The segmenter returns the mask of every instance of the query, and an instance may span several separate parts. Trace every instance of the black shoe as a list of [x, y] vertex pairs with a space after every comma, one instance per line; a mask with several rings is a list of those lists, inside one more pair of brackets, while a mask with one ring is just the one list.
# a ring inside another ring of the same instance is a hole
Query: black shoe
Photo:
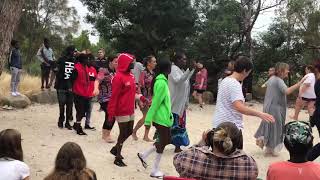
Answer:
[[[111, 154], [115, 156], [117, 156], [117, 150], [115, 145], [110, 151]], [[119, 156], [120, 159], [124, 159], [122, 155]]]
[[81, 124], [79, 123], [74, 123], [73, 128], [76, 132], [78, 135], [87, 135], [82, 129]]
[[67, 120], [65, 124], [65, 128], [69, 129], [67, 130], [72, 130], [72, 126], [70, 124], [68, 120]]
[[89, 127], [91, 126], [86, 124], [84, 128], [85, 129], [91, 130], [94, 131], [97, 129], [94, 127]]
[[123, 167], [128, 166], [121, 160], [123, 159], [115, 158], [114, 164], [120, 167]]
[[62, 129], [63, 127], [63, 121], [58, 121], [58, 127]]

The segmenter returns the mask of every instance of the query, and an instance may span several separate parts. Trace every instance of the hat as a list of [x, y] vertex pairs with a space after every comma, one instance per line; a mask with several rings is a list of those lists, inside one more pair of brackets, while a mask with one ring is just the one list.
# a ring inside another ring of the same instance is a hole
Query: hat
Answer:
[[285, 129], [285, 137], [290, 145], [291, 146], [292, 146], [296, 143], [307, 145], [311, 143], [313, 140], [312, 129], [308, 123], [303, 121], [296, 121], [286, 124]]

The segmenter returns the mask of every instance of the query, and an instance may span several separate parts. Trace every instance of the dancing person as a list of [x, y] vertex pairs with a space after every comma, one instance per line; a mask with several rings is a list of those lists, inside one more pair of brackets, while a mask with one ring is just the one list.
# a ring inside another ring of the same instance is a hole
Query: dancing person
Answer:
[[73, 70], [72, 77], [73, 85], [74, 101], [76, 112], [76, 122], [75, 122], [73, 127], [75, 131], [76, 131], [78, 135], [87, 135], [83, 130], [81, 126], [81, 121], [83, 117], [85, 117], [90, 107], [90, 103], [91, 99], [99, 93], [98, 85], [98, 81], [96, 81], [96, 78], [97, 74], [95, 68], [91, 66], [88, 66], [89, 60], [89, 58], [87, 54], [85, 54], [81, 53], [77, 58], [77, 62], [78, 61], [75, 65], [74, 72]]
[[290, 157], [288, 161], [278, 162], [271, 164], [269, 167], [266, 180], [293, 180], [291, 179], [300, 180], [313, 180], [320, 179], [320, 163], [309, 162], [307, 159], [308, 152], [309, 152], [313, 145], [313, 141], [312, 130], [308, 123], [301, 121], [293, 121], [285, 125], [284, 134], [284, 144], [289, 153]]
[[55, 160], [55, 165], [54, 169], [48, 176], [43, 179], [46, 180], [97, 180], [97, 178], [95, 172], [87, 167], [87, 163], [85, 157], [81, 148], [79, 145], [73, 142], [66, 142], [60, 149]]
[[218, 80], [218, 90], [219, 88], [221, 83], [224, 78], [231, 75], [233, 73], [234, 69], [234, 67], [235, 61], [231, 60], [233, 61], [229, 61], [227, 65], [227, 67], [222, 73], [220, 76], [220, 78]]
[[[157, 61], [155, 57], [153, 56], [149, 56], [145, 58], [144, 66], [145, 68], [140, 74], [138, 86], [139, 92], [151, 102], [152, 96], [152, 87], [151, 87], [155, 74], [153, 71], [157, 65]], [[143, 116], [138, 122], [134, 128], [133, 131], [132, 136], [134, 140], [138, 140], [137, 133], [137, 132], [143, 125], [150, 105], [146, 104], [145, 106], [139, 106]], [[150, 126], [145, 126], [145, 130], [143, 140], [147, 142], [153, 142], [149, 137]]]
[[[274, 67], [270, 67], [268, 71], [268, 80], [273, 76], [275, 75], [275, 68]], [[265, 88], [267, 83], [267, 82], [266, 82], [260, 87]]]
[[[38, 59], [42, 62], [41, 65], [41, 88], [43, 91], [44, 87], [44, 83], [46, 89], [50, 89], [55, 77], [53, 70], [55, 66], [54, 63], [55, 58], [54, 55], [52, 48], [50, 47], [50, 43], [49, 39], [45, 38], [44, 38], [43, 42], [43, 46], [38, 50], [37, 55]], [[51, 75], [51, 77], [49, 82], [50, 73]]]
[[316, 60], [314, 64], [315, 70], [316, 81], [314, 86], [314, 90], [316, 95], [315, 110], [313, 114], [310, 118], [310, 123], [311, 127], [316, 126], [320, 137], [320, 60]]
[[[92, 97], [89, 102], [89, 107], [85, 115], [85, 125], [84, 129], [95, 131], [96, 129], [97, 128], [93, 127], [90, 126], [91, 122], [91, 116], [93, 108], [93, 106], [95, 99]], [[93, 68], [97, 69], [96, 68], [94, 65], [94, 57], [89, 50], [86, 50], [85, 52], [88, 56], [89, 60], [88, 67], [92, 69]], [[98, 72], [97, 70], [96, 72]]]
[[[239, 81], [243, 81], [247, 77], [251, 71], [253, 67], [252, 62], [247, 57], [243, 56], [239, 56], [236, 61], [234, 65], [234, 69], [233, 73], [229, 76], [223, 79], [218, 90], [217, 101], [216, 106], [215, 113], [213, 117], [213, 127], [216, 128], [220, 124], [224, 122], [231, 122], [235, 123], [237, 127], [241, 130], [244, 128], [243, 119], [243, 115], [254, 116], [258, 117], [268, 122], [273, 122], [274, 118], [269, 114], [257, 111], [248, 107], [244, 104], [245, 100], [243, 94], [241, 85]], [[243, 147], [238, 147], [241, 149]]]
[[277, 156], [277, 153], [282, 149], [283, 139], [283, 131], [285, 123], [287, 107], [287, 96], [293, 92], [300, 87], [300, 85], [304, 82], [305, 78], [304, 78], [296, 84], [288, 88], [285, 83], [283, 79], [288, 78], [289, 69], [289, 65], [285, 63], [276, 63], [275, 70], [275, 75], [270, 78], [267, 83], [267, 88], [264, 100], [263, 112], [270, 114], [275, 118], [275, 123], [270, 123], [261, 121], [260, 125], [254, 136], [256, 139], [256, 144], [261, 148], [266, 147], [265, 152], [265, 156]]
[[135, 79], [131, 71], [134, 67], [135, 58], [131, 55], [126, 53], [121, 53], [118, 57], [118, 64], [117, 71], [112, 81], [112, 92], [108, 106], [108, 117], [109, 121], [114, 121], [115, 119], [118, 123], [120, 132], [116, 144], [109, 152], [114, 155], [115, 159], [114, 164], [120, 167], [128, 166], [123, 162], [124, 157], [121, 154], [123, 144], [131, 135], [133, 131], [134, 122], [134, 118], [135, 100], [140, 99], [142, 103], [146, 103], [146, 100], [142, 95], [136, 96], [136, 88]]
[[242, 134], [235, 124], [230, 122], [225, 122], [220, 124], [217, 128], [203, 133], [202, 138], [199, 144], [179, 153], [174, 156], [173, 163], [181, 178], [191, 178], [205, 180], [217, 179], [221, 180], [238, 179], [256, 179], [258, 175], [258, 169], [257, 164], [254, 159], [238, 148], [238, 147], [242, 145]]
[[152, 80], [151, 87], [152, 103], [146, 117], [145, 121], [145, 125], [149, 127], [152, 125], [156, 128], [157, 134], [158, 135], [157, 140], [151, 148], [141, 153], [137, 153], [138, 157], [141, 161], [144, 168], [147, 168], [146, 160], [150, 154], [156, 151], [156, 158], [150, 175], [151, 177], [160, 178], [165, 175], [159, 170], [160, 161], [164, 150], [166, 145], [170, 144], [171, 140], [171, 132], [170, 128], [173, 123], [173, 118], [171, 110], [171, 102], [169, 90], [168, 85], [168, 76], [171, 70], [171, 64], [169, 60], [161, 60], [157, 66], [156, 71], [155, 78], [156, 79]]
[[59, 128], [63, 128], [63, 124], [65, 120], [65, 128], [72, 130], [70, 123], [73, 119], [73, 99], [72, 84], [72, 80], [71, 76], [74, 70], [75, 62], [75, 47], [73, 46], [68, 46], [65, 50], [64, 55], [58, 59], [57, 64], [58, 71], [57, 71], [56, 75], [56, 79], [54, 88], [56, 89], [59, 106], [59, 113], [58, 126]]
[[298, 116], [301, 109], [303, 109], [306, 104], [309, 116], [312, 116], [314, 112], [315, 107], [314, 106], [316, 98], [316, 96], [314, 88], [316, 80], [314, 72], [314, 67], [311, 65], [309, 65], [305, 67], [305, 71], [306, 75], [304, 76], [306, 79], [302, 85], [299, 90], [299, 94], [296, 100], [295, 109], [294, 115], [289, 117], [295, 120], [298, 120]]
[[206, 69], [201, 61], [198, 61], [196, 65], [199, 70], [196, 74], [196, 80], [194, 85], [194, 89], [193, 96], [198, 102], [200, 106], [200, 108], [203, 108], [204, 103], [202, 98], [203, 94], [206, 90], [207, 86], [207, 80], [208, 76], [207, 69]]
[[171, 73], [169, 75], [169, 87], [171, 98], [172, 110], [174, 121], [172, 128], [172, 143], [175, 147], [175, 152], [182, 152], [180, 146], [188, 146], [190, 142], [189, 139], [186, 128], [186, 111], [188, 107], [190, 90], [190, 79], [195, 70], [193, 68], [190, 72], [189, 68], [185, 71], [182, 69], [186, 68], [186, 62], [187, 58], [184, 53], [176, 53], [172, 59]]
[[134, 62], [134, 68], [131, 70], [133, 75], [134, 75], [136, 85], [140, 84], [139, 83], [139, 80], [141, 72], [144, 70], [144, 67], [142, 63], [137, 60]]
[[30, 170], [27, 164], [23, 162], [23, 151], [21, 143], [21, 135], [17, 130], [11, 129], [6, 129], [0, 132], [0, 177], [1, 175], [0, 179], [5, 180], [29, 180], [30, 172]]
[[98, 74], [97, 79], [99, 82], [99, 90], [98, 101], [100, 104], [101, 109], [105, 112], [105, 119], [103, 124], [102, 133], [102, 139], [106, 141], [108, 143], [113, 143], [114, 141], [111, 135], [111, 131], [114, 125], [115, 121], [109, 121], [108, 118], [109, 117], [107, 108], [109, 103], [112, 92], [112, 80], [115, 74], [118, 64], [118, 60], [117, 56], [110, 56], [108, 57], [109, 63], [107, 67], [101, 67], [99, 70]]
[[22, 58], [21, 56], [19, 42], [15, 40], [12, 40], [11, 43], [12, 50], [10, 51], [9, 64], [10, 69], [11, 73], [11, 85], [10, 83], [11, 89], [11, 95], [14, 96], [19, 96], [20, 94], [18, 91], [18, 87], [20, 82], [20, 78], [22, 70]]

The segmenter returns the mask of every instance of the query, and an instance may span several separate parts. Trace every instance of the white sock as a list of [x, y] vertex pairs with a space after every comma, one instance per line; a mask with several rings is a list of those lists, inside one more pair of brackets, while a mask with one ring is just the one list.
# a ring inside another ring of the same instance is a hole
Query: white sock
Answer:
[[159, 167], [161, 158], [162, 157], [162, 153], [160, 154], [161, 153], [157, 153], [154, 164], [152, 171], [152, 173], [155, 173], [159, 171]]
[[155, 146], [151, 146], [153, 147], [149, 149], [140, 154], [142, 159], [146, 159], [149, 155], [155, 151], [156, 151], [156, 147]]

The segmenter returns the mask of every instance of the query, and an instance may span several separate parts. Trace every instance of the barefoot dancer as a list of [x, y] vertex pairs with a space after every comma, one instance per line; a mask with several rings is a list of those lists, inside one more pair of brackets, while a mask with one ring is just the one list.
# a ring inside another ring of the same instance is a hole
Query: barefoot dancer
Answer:
[[316, 98], [314, 87], [316, 80], [314, 72], [314, 67], [310, 65], [306, 67], [305, 70], [306, 75], [304, 76], [306, 79], [301, 87], [300, 86], [299, 94], [296, 101], [295, 108], [295, 112], [293, 116], [291, 116], [289, 117], [295, 120], [298, 120], [298, 116], [301, 109], [303, 109], [306, 104], [307, 106], [309, 116], [312, 116], [315, 108], [314, 106]]
[[288, 88], [284, 82], [283, 79], [288, 77], [289, 69], [289, 65], [285, 63], [277, 63], [275, 67], [275, 75], [270, 78], [267, 83], [267, 88], [264, 102], [264, 106], [263, 111], [272, 115], [275, 119], [275, 123], [270, 123], [261, 121], [260, 125], [254, 137], [257, 139], [257, 145], [261, 148], [266, 145], [266, 152], [265, 150], [266, 155], [276, 156], [278, 152], [282, 149], [283, 143], [283, 135], [286, 116], [287, 106], [287, 98], [286, 96], [290, 94], [300, 87], [304, 80], [304, 79], [292, 86]]
[[[151, 86], [151, 82], [153, 81], [154, 77], [155, 76], [153, 71], [157, 64], [156, 59], [154, 56], [148, 56], [145, 60], [144, 65], [146, 69], [145, 70], [141, 72], [139, 79], [139, 85], [138, 89], [142, 94], [145, 97], [151, 102], [152, 97], [151, 96], [152, 87]], [[137, 132], [143, 125], [150, 105], [147, 104], [139, 107], [143, 115], [143, 117], [139, 120], [134, 129], [132, 135], [134, 140], [138, 140], [137, 133], [136, 135]], [[150, 130], [150, 126], [145, 126], [145, 131], [143, 140], [148, 142], [152, 142], [148, 135]]]
[[[135, 79], [131, 71], [134, 66], [134, 56], [126, 53], [123, 53], [118, 56], [118, 65], [117, 72], [114, 77], [112, 81], [112, 94], [108, 106], [109, 121], [113, 121], [115, 117], [115, 119], [118, 123], [120, 131], [118, 138], [117, 143], [110, 151], [115, 157], [114, 164], [120, 167], [126, 166], [126, 164], [122, 161], [123, 157], [122, 158], [121, 152], [123, 144], [131, 135], [133, 131], [134, 121], [134, 115], [136, 91]], [[140, 100], [145, 101], [144, 97], [140, 95]]]
[[99, 83], [99, 91], [98, 100], [100, 104], [101, 108], [105, 113], [105, 120], [103, 125], [102, 134], [102, 139], [103, 139], [108, 143], [113, 143], [114, 141], [111, 136], [111, 131], [114, 125], [114, 121], [109, 121], [108, 118], [108, 114], [107, 109], [108, 105], [111, 95], [112, 89], [112, 85], [111, 83], [115, 73], [115, 69], [117, 68], [118, 64], [118, 58], [115, 56], [110, 56], [109, 58], [108, 56], [109, 63], [107, 67], [100, 68], [99, 71], [97, 79], [98, 79]]
[[183, 150], [181, 150], [180, 146], [188, 146], [190, 142], [186, 129], [186, 113], [187, 105], [189, 101], [190, 87], [190, 79], [195, 69], [191, 70], [182, 71], [186, 66], [186, 61], [187, 59], [185, 54], [182, 53], [178, 53], [173, 56], [172, 63], [171, 72], [169, 76], [169, 86], [171, 98], [172, 106], [172, 111], [174, 119], [174, 123], [172, 127], [172, 144], [175, 145], [175, 152], [179, 152]]
[[171, 111], [171, 103], [168, 85], [168, 74], [170, 74], [171, 68], [171, 64], [169, 60], [164, 60], [159, 62], [156, 69], [156, 79], [152, 81], [152, 87], [153, 100], [150, 108], [147, 114], [145, 121], [145, 125], [150, 127], [151, 123], [157, 130], [158, 135], [157, 140], [151, 148], [142, 153], [138, 153], [138, 157], [141, 161], [144, 168], [148, 167], [145, 161], [152, 152], [156, 151], [157, 155], [150, 176], [153, 177], [160, 178], [165, 175], [159, 170], [159, 166], [163, 151], [166, 145], [170, 144], [171, 138], [170, 128], [173, 123], [173, 119]]

